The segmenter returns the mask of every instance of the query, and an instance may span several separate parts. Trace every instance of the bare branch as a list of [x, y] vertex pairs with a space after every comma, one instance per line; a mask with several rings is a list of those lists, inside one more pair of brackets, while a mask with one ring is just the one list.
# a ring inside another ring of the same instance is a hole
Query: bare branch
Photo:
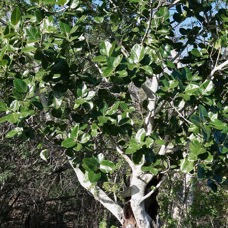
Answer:
[[178, 114], [183, 120], [189, 124], [193, 124], [191, 122], [184, 117], [172, 103], [173, 102], [170, 103], [171, 105]]
[[215, 68], [211, 71], [210, 76], [212, 79], [216, 71], [222, 70], [227, 64], [228, 66], [228, 60], [226, 60], [226, 61], [219, 65], [215, 67], [213, 67]]
[[115, 143], [116, 149], [117, 151], [128, 164], [133, 171], [135, 167], [135, 166], [131, 159], [125, 154], [119, 146]]
[[86, 177], [86, 176], [80, 169], [78, 165], [75, 167], [73, 163], [73, 160], [69, 160], [70, 163], [75, 172], [76, 176], [77, 176], [78, 180], [82, 186], [92, 194], [95, 199], [99, 202], [115, 216], [119, 221], [122, 225], [123, 219], [123, 209], [116, 203], [100, 188], [96, 185], [92, 184]]
[[151, 25], [153, 14], [153, 7], [152, 6], [153, 0], [150, 0], [150, 12], [148, 25], [146, 29], [146, 31], [142, 39], [141, 44], [143, 44], [145, 40], [148, 35]]
[[155, 187], [153, 190], [152, 190], [147, 194], [143, 197], [142, 197], [140, 201], [142, 202], [151, 196], [161, 185], [165, 180], [167, 178], [163, 178]]

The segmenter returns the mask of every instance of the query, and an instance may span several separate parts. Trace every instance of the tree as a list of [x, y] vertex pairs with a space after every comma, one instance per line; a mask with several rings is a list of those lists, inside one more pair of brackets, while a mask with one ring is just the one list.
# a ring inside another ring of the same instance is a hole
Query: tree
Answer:
[[149, 1], [143, 0], [113, 1], [100, 1], [97, 5], [91, 1], [67, 0], [31, 0], [8, 3], [10, 12], [2, 12], [0, 68], [1, 92], [0, 110], [1, 112], [0, 123], [7, 123], [9, 130], [5, 133], [6, 138], [19, 137], [25, 140], [32, 140], [38, 142], [37, 149], [44, 160], [48, 159], [50, 146], [61, 152], [65, 147], [65, 153], [81, 185], [86, 189], [126, 227], [158, 227], [159, 223], [156, 196], [166, 176], [174, 172], [182, 172], [208, 179], [208, 185], [214, 190], [221, 184], [225, 183], [227, 144], [227, 70], [228, 60], [224, 57], [227, 49], [227, 34], [228, 14], [225, 1], [219, 4], [212, 0], [202, 3], [195, 1]]

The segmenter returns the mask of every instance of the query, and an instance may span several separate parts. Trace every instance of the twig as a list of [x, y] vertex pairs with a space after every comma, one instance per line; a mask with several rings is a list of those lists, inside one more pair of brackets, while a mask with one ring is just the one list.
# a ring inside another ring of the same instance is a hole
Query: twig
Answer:
[[[142, 39], [141, 44], [143, 44], [145, 40], [148, 35], [151, 25], [153, 14], [153, 7], [152, 6], [153, 0], [150, 0], [150, 10], [149, 21], [148, 25], [146, 29], [146, 31]], [[159, 2], [160, 4], [160, 1]]]
[[189, 124], [193, 124], [183, 116], [172, 103], [170, 103], [171, 105], [174, 109], [179, 115], [183, 120], [186, 120], [184, 121], [188, 123]]
[[131, 168], [133, 171], [135, 167], [135, 166], [131, 159], [125, 154], [124, 153], [118, 145], [116, 145], [117, 152], [121, 155]]
[[110, 137], [111, 141], [114, 145], [115, 146], [117, 151], [121, 156], [122, 158], [123, 156], [123, 158], [128, 164], [133, 171], [135, 167], [135, 166], [133, 162], [124, 152], [117, 144], [112, 137]]
[[0, 19], [0, 22], [6, 26], [7, 26], [7, 24], [4, 20]]

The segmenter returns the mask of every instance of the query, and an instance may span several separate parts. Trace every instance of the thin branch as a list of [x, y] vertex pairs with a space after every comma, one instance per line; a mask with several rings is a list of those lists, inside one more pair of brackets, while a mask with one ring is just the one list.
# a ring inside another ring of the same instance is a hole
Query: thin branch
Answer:
[[155, 187], [155, 188], [148, 193], [143, 197], [141, 198], [140, 202], [142, 202], [151, 196], [161, 185], [165, 180], [167, 178], [163, 178]]
[[114, 142], [113, 142], [115, 146], [117, 151], [128, 164], [133, 171], [135, 167], [135, 166], [131, 159], [127, 156], [119, 146]]
[[184, 117], [172, 103], [173, 102], [170, 103], [171, 105], [178, 114], [183, 120], [189, 124], [193, 124], [191, 122]]
[[0, 19], [0, 21], [3, 25], [7, 26], [7, 24], [4, 20]]
[[149, 21], [148, 25], [146, 29], [146, 31], [142, 39], [141, 44], [143, 44], [146, 38], [147, 37], [151, 26], [153, 14], [153, 10], [152, 3], [153, 5], [153, 0], [150, 0], [150, 10]]

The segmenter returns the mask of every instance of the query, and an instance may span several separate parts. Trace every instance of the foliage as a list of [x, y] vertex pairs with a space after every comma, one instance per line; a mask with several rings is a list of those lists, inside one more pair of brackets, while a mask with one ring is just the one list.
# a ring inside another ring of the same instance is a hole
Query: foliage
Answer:
[[[185, 190], [184, 188], [185, 184], [182, 183], [187, 179], [182, 175], [178, 177], [174, 177], [174, 175], [171, 175], [169, 180], [165, 183], [159, 194], [159, 200], [161, 208], [160, 212], [163, 223], [163, 227], [186, 227], [184, 226], [193, 227], [226, 227], [227, 222], [226, 213], [227, 215], [227, 210], [226, 206], [227, 202], [227, 189], [224, 185], [216, 192], [210, 191], [206, 186], [205, 181], [201, 182], [195, 178], [191, 180], [192, 183]], [[183, 199], [188, 199], [188, 206], [183, 201]], [[191, 198], [190, 202], [189, 198]]]
[[[0, 101], [0, 123], [6, 123], [9, 128], [5, 134], [6, 138], [18, 137], [22, 140], [34, 140], [38, 142], [35, 146], [43, 160], [47, 160], [50, 155], [50, 147], [54, 147], [57, 152], [65, 147], [65, 153], [75, 169], [79, 168], [93, 186], [99, 186], [119, 174], [118, 164], [124, 160], [134, 172], [134, 168], [140, 167], [144, 176], [148, 173], [153, 176], [179, 169], [183, 172], [195, 174], [201, 179], [206, 178], [209, 186], [216, 192], [218, 185], [226, 182], [227, 138], [227, 61], [224, 56], [227, 49], [227, 38], [228, 14], [225, 1], [220, 5], [215, 5], [215, 1], [208, 1], [201, 4], [196, 1], [150, 1], [101, 1], [97, 6], [92, 1], [64, 0], [32, 0], [28, 1], [3, 2], [1, 6], [10, 5], [2, 13], [0, 33], [0, 86], [1, 90]], [[144, 92], [146, 99], [139, 94]], [[172, 56], [174, 50], [176, 55]]]

